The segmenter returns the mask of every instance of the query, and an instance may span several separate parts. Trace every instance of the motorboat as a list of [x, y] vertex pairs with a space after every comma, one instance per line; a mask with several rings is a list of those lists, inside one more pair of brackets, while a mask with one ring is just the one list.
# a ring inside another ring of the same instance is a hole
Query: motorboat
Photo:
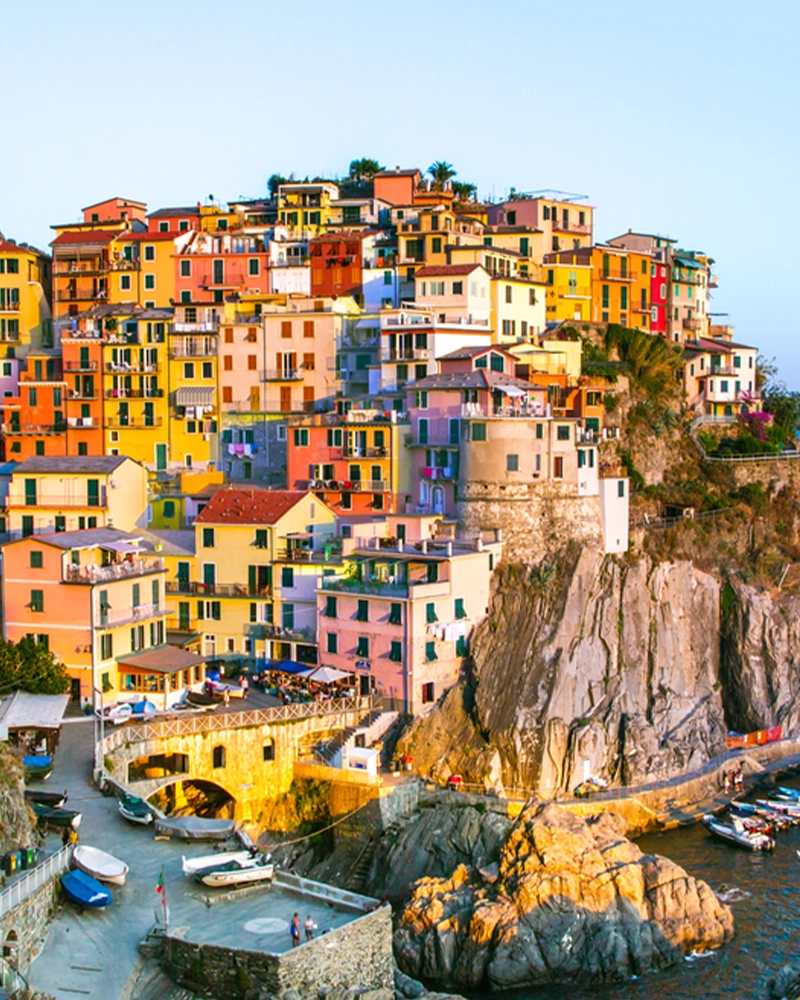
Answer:
[[61, 878], [61, 885], [67, 897], [72, 901], [83, 907], [92, 908], [102, 908], [110, 905], [112, 901], [111, 893], [98, 881], [80, 870], [71, 870]]
[[230, 861], [212, 868], [198, 871], [194, 876], [195, 880], [210, 887], [221, 887], [236, 886], [271, 880], [274, 874], [275, 865], [271, 862], [269, 854], [261, 857], [251, 858], [244, 862]]
[[37, 803], [55, 808], [59, 808], [64, 805], [68, 798], [68, 794], [66, 790], [63, 792], [56, 792], [42, 791], [34, 789], [25, 789], [24, 796], [27, 801], [31, 803]]
[[22, 762], [25, 782], [30, 782], [44, 780], [48, 778], [52, 772], [54, 765], [52, 756], [37, 754], [22, 757]]
[[775, 841], [770, 837], [763, 833], [747, 831], [741, 819], [734, 817], [730, 823], [724, 823], [711, 814], [706, 814], [703, 818], [703, 823], [712, 835], [752, 851], [761, 851], [774, 849]]
[[82, 814], [76, 811], [60, 808], [55, 808], [36, 802], [31, 802], [31, 806], [40, 824], [52, 827], [63, 828], [71, 828], [77, 830], [81, 822]]
[[790, 817], [796, 822], [800, 822], [800, 802], [794, 803], [772, 799], [767, 800], [757, 800], [758, 805], [776, 812], [782, 813]]
[[238, 850], [240, 851], [219, 852], [215, 854], [205, 855], [195, 858], [182, 858], [183, 873], [188, 876], [193, 876], [201, 871], [214, 869], [231, 862], [241, 863], [249, 860], [254, 856], [250, 850]]
[[781, 795], [789, 799], [792, 799], [800, 802], [800, 789], [796, 789], [779, 786], [777, 790]]
[[203, 691], [193, 691], [191, 690], [186, 693], [186, 701], [191, 705], [200, 708], [216, 708], [222, 699], [218, 696], [211, 692]]
[[145, 800], [135, 796], [124, 796], [120, 799], [119, 806], [119, 814], [131, 822], [143, 825], [148, 825], [154, 821], [155, 815], [152, 809]]
[[126, 879], [129, 869], [128, 865], [108, 853], [96, 848], [86, 845], [75, 846], [72, 856], [72, 861], [76, 868], [87, 875], [101, 882], [106, 882], [121, 886], [125, 884]]
[[792, 825], [792, 820], [789, 816], [747, 803], [731, 802], [728, 808], [729, 813], [744, 820], [760, 820], [769, 826], [773, 831], [786, 829]]
[[182, 816], [180, 817], [167, 817], [156, 819], [155, 824], [156, 833], [169, 837], [175, 837], [186, 840], [203, 840], [222, 841], [233, 835], [236, 823], [232, 820], [217, 819], [194, 816]]

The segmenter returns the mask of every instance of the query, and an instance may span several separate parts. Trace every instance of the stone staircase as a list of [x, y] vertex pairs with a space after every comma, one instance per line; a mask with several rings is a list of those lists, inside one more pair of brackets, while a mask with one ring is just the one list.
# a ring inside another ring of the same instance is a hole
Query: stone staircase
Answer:
[[369, 874], [378, 843], [378, 838], [373, 832], [357, 858], [347, 878], [346, 887], [351, 892], [362, 893], [367, 887]]
[[361, 718], [356, 726], [349, 727], [338, 733], [330, 740], [318, 748], [318, 754], [321, 760], [329, 766], [335, 766], [336, 757], [343, 751], [354, 747], [357, 736], [364, 736], [364, 746], [370, 747], [383, 736], [394, 723], [398, 717], [398, 712], [378, 709], [366, 713]]
[[163, 972], [157, 962], [153, 960], [147, 960], [140, 969], [128, 995], [128, 1000], [196, 1000], [196, 995], [188, 990], [177, 985]]

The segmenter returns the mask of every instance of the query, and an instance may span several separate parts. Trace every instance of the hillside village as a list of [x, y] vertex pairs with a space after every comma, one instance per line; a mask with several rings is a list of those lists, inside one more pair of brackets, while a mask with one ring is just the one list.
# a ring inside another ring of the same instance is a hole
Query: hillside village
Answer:
[[696, 428], [757, 422], [762, 415], [757, 345], [739, 344], [730, 327], [714, 324], [715, 261], [704, 250], [683, 248], [671, 237], [631, 231], [599, 241], [588, 199], [558, 191], [515, 192], [500, 202], [484, 202], [441, 161], [424, 172], [363, 161], [343, 181], [270, 178], [267, 198], [155, 208], [117, 196], [82, 209], [78, 221], [56, 224], [49, 254], [8, 238], [0, 240], [2, 627], [5, 640], [33, 639], [66, 665], [73, 699], [84, 704], [146, 700], [165, 710], [204, 688], [207, 672], [260, 680], [269, 669], [295, 674], [326, 667], [342, 691], [379, 696], [392, 711], [424, 714], [459, 678], [474, 629], [487, 615], [494, 571], [502, 561], [535, 561], [546, 544], [570, 538], [605, 554], [628, 551], [633, 466], [620, 441], [619, 405], [644, 342], [658, 344], [681, 415]]

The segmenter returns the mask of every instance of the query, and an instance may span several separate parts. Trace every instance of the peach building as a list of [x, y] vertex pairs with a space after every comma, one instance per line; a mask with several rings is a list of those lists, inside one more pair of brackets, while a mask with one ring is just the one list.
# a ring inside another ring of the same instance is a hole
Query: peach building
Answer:
[[433, 536], [437, 519], [392, 514], [381, 527], [387, 536], [358, 537], [343, 541], [346, 571], [342, 576], [323, 577], [318, 592], [320, 663], [357, 675], [361, 694], [378, 693], [396, 710], [418, 713], [428, 710], [459, 677], [472, 629], [488, 614], [491, 574], [502, 554], [502, 541], [462, 540]]

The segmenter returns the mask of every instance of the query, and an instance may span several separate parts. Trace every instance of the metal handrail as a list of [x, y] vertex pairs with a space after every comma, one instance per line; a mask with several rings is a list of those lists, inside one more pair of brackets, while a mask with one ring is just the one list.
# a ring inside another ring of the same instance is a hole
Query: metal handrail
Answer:
[[11, 885], [0, 891], [0, 917], [13, 910], [51, 879], [69, 868], [72, 851], [72, 846], [68, 845], [63, 847], [56, 853], [14, 881]]

